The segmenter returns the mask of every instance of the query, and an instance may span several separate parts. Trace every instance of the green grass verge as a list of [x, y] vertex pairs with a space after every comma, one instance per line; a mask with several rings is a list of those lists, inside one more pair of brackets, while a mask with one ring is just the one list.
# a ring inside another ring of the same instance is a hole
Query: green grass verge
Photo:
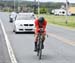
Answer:
[[64, 26], [75, 28], [75, 16], [68, 16], [68, 20], [66, 25], [66, 16], [56, 16], [48, 14], [41, 14], [37, 16], [44, 16], [50, 25], [51, 24], [55, 24], [59, 25]]

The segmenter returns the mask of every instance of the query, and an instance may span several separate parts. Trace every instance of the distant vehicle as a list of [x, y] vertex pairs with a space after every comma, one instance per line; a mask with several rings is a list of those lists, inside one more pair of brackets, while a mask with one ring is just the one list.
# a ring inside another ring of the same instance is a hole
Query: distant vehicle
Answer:
[[9, 16], [9, 21], [12, 22], [16, 19], [17, 13], [15, 12], [11, 12], [11, 14]]
[[16, 20], [14, 22], [14, 29], [13, 29], [15, 33], [20, 32], [34, 32], [35, 27], [34, 22], [36, 18], [35, 14], [33, 13], [21, 13], [17, 14]]
[[[64, 9], [56, 9], [52, 10], [52, 13], [55, 15], [63, 16], [66, 15], [66, 10]], [[70, 11], [69, 13], [68, 11], [68, 15], [71, 15]]]

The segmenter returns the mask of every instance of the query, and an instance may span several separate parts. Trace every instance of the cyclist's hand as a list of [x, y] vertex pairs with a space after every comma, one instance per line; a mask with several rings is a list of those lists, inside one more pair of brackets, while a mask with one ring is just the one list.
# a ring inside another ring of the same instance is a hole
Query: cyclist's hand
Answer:
[[40, 32], [44, 32], [44, 29], [42, 28], [40, 28]]
[[40, 30], [45, 30], [42, 28], [40, 28]]

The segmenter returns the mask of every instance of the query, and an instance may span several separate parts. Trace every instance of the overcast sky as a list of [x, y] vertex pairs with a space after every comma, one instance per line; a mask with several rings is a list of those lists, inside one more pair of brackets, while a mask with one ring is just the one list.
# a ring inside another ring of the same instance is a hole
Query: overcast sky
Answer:
[[[47, 1], [52, 2], [66, 2], [66, 0], [40, 0], [38, 1], [45, 2], [49, 2]], [[75, 3], [75, 0], [67, 0], [71, 3]], [[33, 0], [26, 0], [29, 1], [35, 1]], [[39, 0], [35, 0], [37, 1]]]

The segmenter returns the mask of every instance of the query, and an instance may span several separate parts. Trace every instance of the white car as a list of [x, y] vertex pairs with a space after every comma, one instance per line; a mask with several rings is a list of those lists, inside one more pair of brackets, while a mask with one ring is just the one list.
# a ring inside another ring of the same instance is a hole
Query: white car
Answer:
[[14, 32], [34, 32], [35, 26], [34, 22], [36, 17], [34, 14], [35, 13], [19, 13], [17, 16], [15, 21], [14, 22]]
[[16, 12], [11, 12], [11, 14], [9, 16], [9, 22], [13, 22], [16, 18], [17, 14]]

